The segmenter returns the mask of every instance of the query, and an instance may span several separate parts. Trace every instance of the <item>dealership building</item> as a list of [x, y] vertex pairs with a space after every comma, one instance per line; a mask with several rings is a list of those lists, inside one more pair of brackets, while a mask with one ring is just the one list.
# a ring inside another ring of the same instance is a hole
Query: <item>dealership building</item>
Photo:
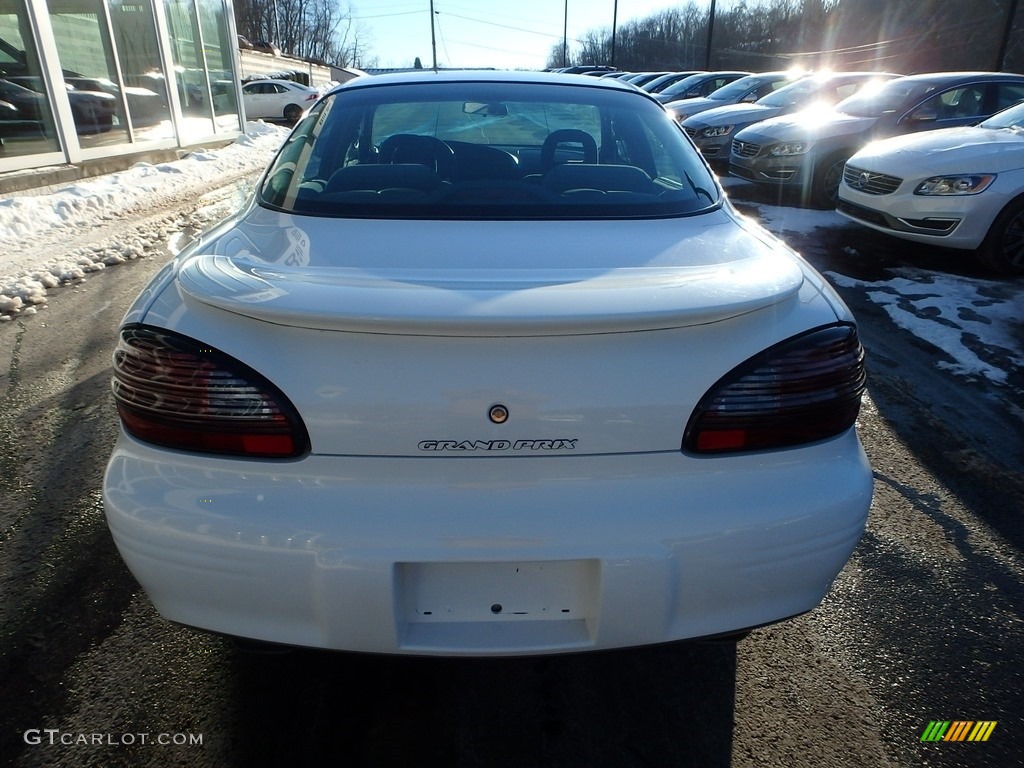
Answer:
[[188, 147], [233, 140], [242, 130], [244, 114], [240, 106], [240, 66], [231, 0], [0, 0], [0, 193], [17, 188], [11, 180], [46, 168], [66, 168], [81, 176], [129, 165], [136, 157], [171, 157]]

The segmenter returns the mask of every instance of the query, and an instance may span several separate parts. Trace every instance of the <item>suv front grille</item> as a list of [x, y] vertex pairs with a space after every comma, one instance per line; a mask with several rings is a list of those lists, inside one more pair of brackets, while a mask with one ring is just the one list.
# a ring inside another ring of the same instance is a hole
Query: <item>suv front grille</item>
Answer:
[[896, 177], [885, 174], [873, 172], [847, 165], [844, 170], [844, 183], [853, 189], [872, 195], [886, 195], [895, 192], [903, 181], [901, 178]]

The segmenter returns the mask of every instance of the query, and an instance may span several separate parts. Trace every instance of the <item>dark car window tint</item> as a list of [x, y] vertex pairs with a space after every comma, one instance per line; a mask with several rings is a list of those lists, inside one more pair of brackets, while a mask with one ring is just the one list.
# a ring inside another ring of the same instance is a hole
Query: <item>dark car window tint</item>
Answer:
[[985, 86], [981, 83], [948, 90], [931, 97], [915, 110], [915, 114], [925, 112], [934, 112], [940, 120], [962, 119], [979, 116], [982, 112]]
[[836, 110], [851, 115], [862, 117], [879, 117], [888, 112], [895, 112], [909, 108], [936, 90], [938, 86], [930, 82], [910, 81], [897, 79], [878, 86], [870, 86], [836, 105]]
[[997, 102], [995, 108], [998, 111], [1005, 109], [1018, 103], [1024, 100], [1024, 84], [1000, 83], [997, 87]]
[[861, 82], [852, 82], [850, 83], [840, 84], [836, 89], [835, 99], [841, 100], [847, 98], [857, 92], [862, 87], [863, 83]]
[[259, 194], [261, 203], [291, 212], [327, 216], [407, 218], [608, 218], [675, 216], [703, 210], [718, 204], [718, 188], [691, 145], [661, 107], [643, 95], [597, 87], [495, 82], [407, 84], [341, 89], [326, 98], [297, 126], [266, 175]]

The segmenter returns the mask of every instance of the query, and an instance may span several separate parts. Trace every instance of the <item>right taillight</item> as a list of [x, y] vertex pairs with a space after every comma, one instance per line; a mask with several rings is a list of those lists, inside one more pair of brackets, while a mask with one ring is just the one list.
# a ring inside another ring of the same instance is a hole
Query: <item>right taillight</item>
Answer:
[[699, 402], [684, 433], [682, 450], [699, 454], [762, 450], [804, 444], [831, 437], [846, 431], [856, 420], [865, 383], [864, 353], [854, 325], [840, 324], [817, 329], [786, 340], [764, 351], [734, 369], [715, 384]]
[[262, 375], [229, 355], [175, 332], [141, 325], [130, 325], [122, 329], [113, 360], [113, 392], [118, 412], [125, 430], [138, 439], [174, 449], [256, 458], [295, 458], [309, 450], [308, 435], [300, 417], [287, 398]]

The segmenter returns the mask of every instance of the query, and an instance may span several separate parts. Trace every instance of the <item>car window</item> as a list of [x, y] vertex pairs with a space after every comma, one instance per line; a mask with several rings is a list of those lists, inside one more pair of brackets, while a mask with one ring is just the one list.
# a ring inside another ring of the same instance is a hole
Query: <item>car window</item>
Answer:
[[787, 80], [772, 80], [766, 83], [762, 83], [755, 92], [758, 96], [760, 98], [778, 90], [793, 82], [792, 80], [785, 79]]
[[999, 83], [997, 86], [997, 93], [995, 110], [1000, 111], [1016, 104], [1024, 100], [1024, 84], [1010, 83]]
[[759, 87], [761, 78], [758, 76], [751, 75], [736, 80], [720, 88], [709, 95], [709, 98], [716, 100], [730, 101], [740, 98], [754, 87]]
[[718, 78], [714, 78], [700, 85], [700, 95], [705, 97], [727, 84], [732, 80], [728, 77], [720, 77]]
[[842, 100], [854, 94], [864, 85], [863, 81], [852, 82], [839, 84], [835, 89], [835, 93], [833, 95], [833, 100]]
[[914, 114], [923, 113], [935, 113], [939, 120], [958, 119], [976, 117], [982, 114], [985, 86], [981, 84], [973, 84], [944, 91], [929, 98], [914, 110]]
[[758, 100], [759, 104], [772, 107], [788, 107], [801, 104], [808, 100], [823, 88], [822, 80], [815, 78], [808, 78], [787, 85]]
[[937, 90], [938, 86], [931, 82], [905, 79], [896, 79], [884, 83], [870, 84], [856, 94], [836, 105], [836, 110], [851, 115], [863, 117], [879, 117], [888, 112], [897, 112], [907, 109]]
[[604, 218], [675, 216], [701, 211], [718, 204], [718, 188], [693, 147], [661, 107], [643, 95], [600, 87], [510, 83], [432, 83], [343, 88], [324, 98], [295, 129], [264, 178], [260, 194], [262, 204], [289, 211], [319, 215], [403, 218]]

